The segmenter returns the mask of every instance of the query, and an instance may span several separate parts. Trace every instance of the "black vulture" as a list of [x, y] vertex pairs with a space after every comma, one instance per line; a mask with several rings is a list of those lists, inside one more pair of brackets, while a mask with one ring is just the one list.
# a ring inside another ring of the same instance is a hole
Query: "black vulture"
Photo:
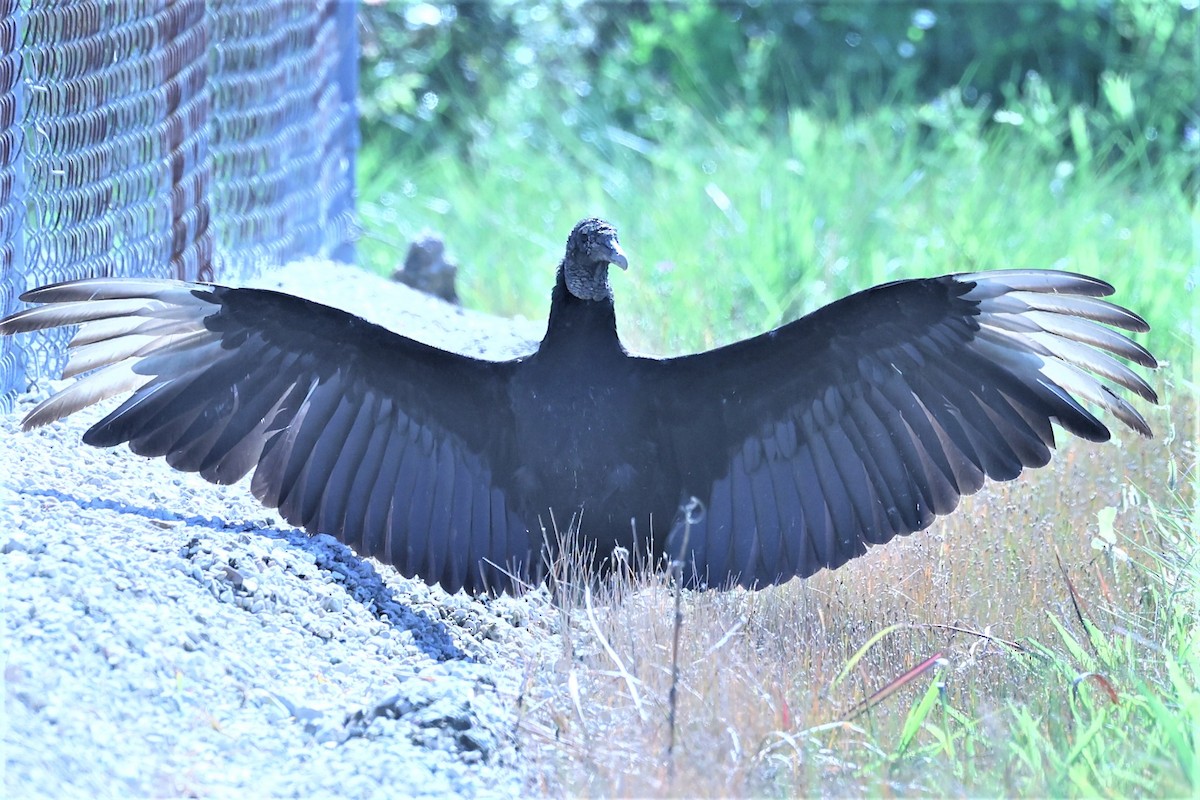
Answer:
[[[922, 530], [984, 484], [1047, 464], [1056, 441], [1052, 423], [1089, 441], [1106, 441], [1111, 433], [1087, 406], [1103, 409], [1144, 437], [1152, 434], [1145, 420], [1111, 385], [1157, 403], [1153, 388], [1112, 354], [1152, 369], [1157, 362], [1146, 349], [1106, 326], [1146, 332], [1144, 319], [1102, 299], [1114, 290], [1102, 280], [1059, 271], [1005, 270], [896, 281], [856, 293], [775, 330], [707, 352], [663, 359], [630, 355], [619, 341], [608, 269], [628, 264], [610, 223], [587, 218], [571, 231], [553, 290], [547, 332], [532, 355], [501, 362], [474, 359], [401, 336], [346, 312], [275, 291], [150, 279], [93, 278], [42, 287], [22, 296], [37, 306], [0, 321], [4, 335], [80, 323], [63, 377], [88, 374], [32, 410], [24, 427], [41, 426], [115, 395], [133, 394], [84, 434], [85, 443], [103, 448], [120, 444], [216, 483], [231, 484], [253, 471], [251, 492], [291, 523], [337, 537], [357, 550], [450, 591], [495, 592], [543, 579], [557, 544], [551, 526], [574, 525], [602, 575], [620, 549], [647, 565], [678, 558], [686, 585], [762, 587], [836, 567], [897, 535]], [[705, 510], [683, 520], [691, 497]]]

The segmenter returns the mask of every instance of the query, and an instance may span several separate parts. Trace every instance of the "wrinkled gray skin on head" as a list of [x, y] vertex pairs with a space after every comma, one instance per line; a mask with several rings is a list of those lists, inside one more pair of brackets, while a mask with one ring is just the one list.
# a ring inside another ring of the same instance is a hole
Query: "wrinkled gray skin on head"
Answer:
[[604, 220], [589, 218], [578, 223], [571, 232], [560, 268], [567, 288], [571, 294], [580, 299], [598, 301], [611, 299], [611, 292], [608, 281], [609, 264], [628, 269], [627, 259], [619, 244], [615, 228]]

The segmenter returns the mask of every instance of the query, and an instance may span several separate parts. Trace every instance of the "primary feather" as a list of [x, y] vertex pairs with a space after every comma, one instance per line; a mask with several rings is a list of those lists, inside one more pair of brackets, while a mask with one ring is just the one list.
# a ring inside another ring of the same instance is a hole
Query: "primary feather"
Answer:
[[[899, 281], [860, 292], [768, 333], [703, 353], [664, 360], [629, 355], [618, 339], [608, 267], [628, 265], [611, 224], [589, 218], [572, 230], [552, 295], [548, 329], [537, 353], [504, 363], [474, 359], [417, 342], [338, 310], [277, 292], [160, 280], [97, 278], [37, 288], [22, 298], [38, 305], [0, 321], [3, 335], [78, 324], [66, 375], [83, 376], [27, 415], [26, 428], [49, 423], [116, 395], [130, 395], [83, 436], [96, 447], [122, 444], [218, 483], [232, 483], [252, 472], [251, 492], [294, 524], [336, 536], [359, 550], [449, 590], [499, 591], [543, 578], [556, 545], [542, 531], [571, 522], [602, 570], [617, 547], [645, 565], [681, 558], [689, 585], [758, 587], [832, 568], [893, 537], [923, 529], [990, 478], [1004, 481], [1047, 462], [1056, 443], [1052, 423], [1091, 441], [1106, 441], [1111, 432], [1084, 402], [1148, 437], [1151, 427], [1117, 389], [1157, 402], [1151, 386], [1117, 357], [1153, 369], [1154, 356], [1115, 329], [1147, 331], [1140, 316], [1103, 300], [1113, 287], [1094, 278], [1057, 271], [1006, 270]], [[706, 509], [685, 526], [680, 510], [694, 496]]]

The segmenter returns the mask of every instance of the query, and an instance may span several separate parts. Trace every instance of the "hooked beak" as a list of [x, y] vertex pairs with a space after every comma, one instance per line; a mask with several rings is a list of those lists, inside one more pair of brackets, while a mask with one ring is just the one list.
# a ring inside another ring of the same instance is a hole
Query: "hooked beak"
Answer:
[[628, 261], [625, 253], [614, 237], [608, 244], [609, 254], [608, 259], [608, 263], [616, 266], [624, 270], [628, 270]]

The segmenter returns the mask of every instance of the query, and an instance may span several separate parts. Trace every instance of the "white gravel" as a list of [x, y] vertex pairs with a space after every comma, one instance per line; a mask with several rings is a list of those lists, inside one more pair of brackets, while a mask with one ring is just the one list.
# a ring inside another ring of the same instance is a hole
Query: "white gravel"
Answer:
[[[525, 792], [522, 762], [513, 744], [516, 698], [529, 662], [553, 658], [555, 616], [543, 591], [527, 598], [478, 601], [428, 588], [323, 536], [307, 537], [260, 506], [244, 484], [220, 488], [122, 448], [99, 450], [82, 445], [79, 437], [103, 412], [96, 409], [29, 434], [19, 431], [19, 419], [50, 386], [19, 399], [17, 413], [0, 419], [0, 563], [3, 575], [5, 797], [291, 796], [352, 798], [374, 796], [515, 796]], [[253, 281], [339, 306], [440, 346], [503, 357], [531, 349], [542, 328], [462, 311], [403, 287], [342, 265], [310, 263], [289, 266]]]

